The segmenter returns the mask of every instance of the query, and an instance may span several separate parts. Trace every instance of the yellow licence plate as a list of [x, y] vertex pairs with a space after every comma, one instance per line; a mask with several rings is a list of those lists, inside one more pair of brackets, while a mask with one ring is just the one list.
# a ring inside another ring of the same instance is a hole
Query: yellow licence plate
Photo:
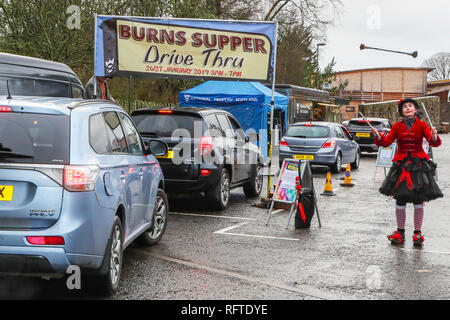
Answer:
[[370, 137], [370, 133], [361, 133], [359, 132], [355, 134], [357, 135], [355, 136], [360, 137]]
[[299, 160], [312, 160], [314, 159], [314, 155], [294, 155], [294, 159]]
[[163, 158], [172, 159], [173, 157], [173, 151], [169, 150], [166, 154], [162, 156], [158, 156], [157, 158]]
[[13, 186], [1, 185], [0, 186], [0, 201], [12, 201], [13, 193]]

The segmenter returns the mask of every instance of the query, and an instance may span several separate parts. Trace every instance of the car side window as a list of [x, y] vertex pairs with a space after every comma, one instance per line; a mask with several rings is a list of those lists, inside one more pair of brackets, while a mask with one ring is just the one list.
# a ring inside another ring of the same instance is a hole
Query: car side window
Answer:
[[227, 136], [231, 136], [230, 135], [233, 131], [233, 129], [230, 124], [225, 114], [218, 114], [216, 116], [218, 120], [223, 133]]
[[83, 89], [77, 86], [73, 85], [71, 86], [72, 92], [72, 97], [75, 98], [84, 98], [83, 93]]
[[106, 128], [108, 134], [108, 138], [112, 149], [112, 153], [128, 153], [128, 148], [124, 133], [118, 117], [115, 112], [105, 112], [104, 115], [105, 121], [107, 125]]
[[240, 126], [236, 121], [236, 120], [229, 116], [227, 117], [234, 131], [237, 138], [241, 140], [245, 140], [245, 134], [243, 130]]
[[339, 126], [335, 125], [334, 128], [337, 138], [345, 138], [344, 134]]
[[346, 128], [342, 126], [338, 126], [342, 131], [347, 139], [351, 140], [351, 136], [347, 129]]
[[126, 137], [128, 142], [130, 153], [134, 155], [142, 155], [144, 154], [140, 136], [137, 130], [132, 121], [128, 116], [123, 113], [119, 113], [122, 121]]
[[215, 115], [210, 115], [205, 118], [205, 119], [208, 125], [208, 129], [211, 130], [210, 134], [214, 136], [223, 135], [223, 133], [219, 123]]
[[108, 154], [112, 152], [110, 143], [109, 142], [108, 136], [106, 128], [106, 124], [102, 114], [98, 113], [90, 116], [89, 123], [89, 141], [91, 146], [96, 153], [101, 154]]

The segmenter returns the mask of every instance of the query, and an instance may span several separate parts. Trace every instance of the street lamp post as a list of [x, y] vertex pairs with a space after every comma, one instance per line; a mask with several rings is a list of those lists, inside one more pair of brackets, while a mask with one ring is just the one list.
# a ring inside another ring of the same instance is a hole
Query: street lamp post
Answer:
[[318, 82], [319, 66], [319, 48], [320, 46], [324, 46], [327, 44], [323, 43], [317, 43], [316, 56], [316, 62], [317, 66], [316, 75], [316, 88], [318, 89], [319, 87]]

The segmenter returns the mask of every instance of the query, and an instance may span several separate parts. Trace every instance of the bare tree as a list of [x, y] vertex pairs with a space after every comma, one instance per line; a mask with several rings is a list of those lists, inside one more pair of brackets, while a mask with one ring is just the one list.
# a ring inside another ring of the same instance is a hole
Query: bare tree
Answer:
[[427, 67], [433, 68], [435, 69], [428, 74], [428, 80], [431, 81], [446, 79], [450, 78], [450, 52], [441, 52], [434, 55], [427, 59], [423, 62], [422, 66]]

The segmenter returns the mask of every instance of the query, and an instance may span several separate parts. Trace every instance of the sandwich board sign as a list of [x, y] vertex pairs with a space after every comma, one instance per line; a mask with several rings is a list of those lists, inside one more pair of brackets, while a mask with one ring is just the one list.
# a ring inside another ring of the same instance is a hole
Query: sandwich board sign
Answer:
[[312, 190], [314, 194], [314, 200], [315, 208], [319, 222], [319, 227], [321, 225], [313, 183], [311, 169], [308, 161], [292, 159], [284, 159], [280, 171], [276, 187], [273, 196], [272, 201], [268, 215], [266, 225], [269, 223], [273, 208], [275, 202], [287, 203], [291, 204], [288, 220], [286, 226], [287, 229], [293, 212], [297, 204], [299, 195], [297, 191], [297, 183], [296, 179], [300, 174], [302, 189], [305, 191]]

